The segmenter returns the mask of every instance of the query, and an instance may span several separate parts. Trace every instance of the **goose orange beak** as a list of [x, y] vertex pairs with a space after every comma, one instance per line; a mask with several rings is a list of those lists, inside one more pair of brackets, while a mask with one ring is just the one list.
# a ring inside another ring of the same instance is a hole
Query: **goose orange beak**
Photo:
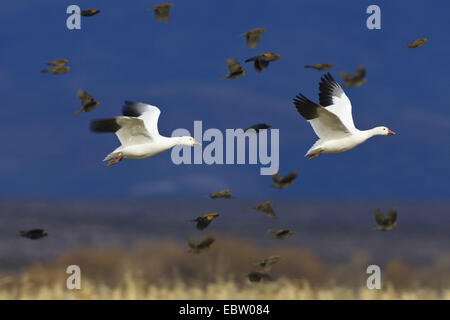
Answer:
[[388, 135], [394, 135], [397, 134], [393, 131], [389, 129], [388, 130]]
[[196, 146], [201, 146], [201, 143], [195, 140], [193, 145]]

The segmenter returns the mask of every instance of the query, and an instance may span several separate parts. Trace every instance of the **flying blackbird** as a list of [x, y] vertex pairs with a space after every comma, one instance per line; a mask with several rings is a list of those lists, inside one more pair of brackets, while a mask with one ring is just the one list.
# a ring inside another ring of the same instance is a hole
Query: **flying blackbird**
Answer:
[[426, 38], [420, 38], [422, 39], [418, 39], [412, 42], [407, 45], [407, 48], [417, 48], [423, 46], [427, 41], [428, 43], [428, 39]]
[[81, 16], [88, 17], [93, 16], [101, 12], [99, 11], [101, 10], [95, 9], [85, 9], [87, 10], [82, 10], [80, 13]]
[[196, 222], [196, 228], [200, 231], [204, 230], [215, 218], [219, 216], [219, 214], [217, 213], [209, 213], [198, 217], [195, 219], [191, 221]]
[[273, 187], [278, 189], [282, 189], [287, 187], [293, 184], [294, 180], [296, 179], [298, 175], [297, 171], [294, 171], [283, 177], [278, 173], [271, 176], [274, 183]]
[[324, 71], [329, 69], [333, 67], [333, 64], [325, 63], [318, 63], [320, 64], [309, 65], [305, 65], [304, 68], [312, 68], [318, 70]]
[[25, 237], [34, 240], [40, 239], [46, 237], [48, 234], [42, 229], [32, 229], [30, 230], [24, 231], [20, 231], [20, 235], [23, 237]]
[[280, 257], [278, 256], [271, 256], [269, 257], [264, 259], [257, 263], [256, 265], [260, 267], [267, 272], [268, 272], [271, 270], [272, 266], [276, 264], [280, 259]]
[[77, 115], [83, 112], [89, 112], [97, 108], [100, 104], [99, 102], [95, 101], [95, 100], [90, 94], [83, 90], [79, 89], [77, 93], [77, 95], [80, 100], [83, 108], [73, 114]]
[[65, 74], [66, 73], [70, 71], [70, 67], [69, 66], [59, 65], [51, 68], [45, 69], [42, 70], [41, 73], [51, 73], [57, 75]]
[[248, 72], [242, 69], [242, 65], [236, 60], [232, 58], [228, 58], [226, 61], [228, 68], [229, 74], [221, 78], [222, 79], [236, 79], [244, 76], [244, 75]]
[[260, 72], [268, 67], [269, 63], [278, 60], [282, 58], [282, 55], [271, 53], [265, 53], [245, 60], [246, 64], [248, 62], [254, 61], [254, 68], [256, 72]]
[[272, 218], [275, 218], [276, 216], [276, 215], [272, 207], [272, 206], [274, 202], [272, 201], [265, 201], [251, 208], [252, 209], [259, 211]]
[[345, 86], [355, 88], [360, 86], [366, 83], [367, 81], [365, 77], [366, 70], [364, 66], [359, 66], [353, 75], [351, 75], [345, 72], [339, 72], [339, 74], [343, 80]]
[[53, 66], [62, 66], [66, 65], [69, 61], [66, 59], [56, 59], [58, 60], [53, 60], [45, 63], [48, 65]]
[[154, 15], [157, 21], [168, 23], [170, 18], [170, 10], [173, 5], [172, 3], [164, 3], [153, 7], [148, 9], [148, 10], [152, 10], [154, 11]]
[[216, 199], [221, 198], [229, 199], [231, 198], [231, 194], [229, 189], [224, 189], [226, 190], [222, 190], [215, 192], [212, 193], [208, 196], [212, 199]]
[[241, 35], [246, 37], [246, 44], [251, 48], [255, 48], [258, 44], [260, 40], [261, 35], [265, 32], [265, 29], [263, 28], [255, 28]]
[[191, 249], [190, 248], [189, 252], [194, 253], [199, 253], [207, 249], [215, 242], [215, 238], [209, 236], [198, 242], [194, 240], [191, 238], [188, 239], [188, 244]]
[[267, 231], [270, 233], [271, 233], [273, 238], [281, 240], [289, 238], [289, 237], [294, 233], [289, 230], [285, 229], [281, 229], [275, 230], [271, 229]]
[[261, 282], [261, 280], [271, 280], [271, 276], [264, 272], [254, 271], [252, 271], [247, 275], [250, 282]]
[[375, 220], [378, 225], [375, 229], [376, 230], [383, 231], [387, 231], [392, 229], [397, 226], [396, 225], [397, 216], [397, 212], [395, 209], [391, 209], [385, 216], [381, 213], [380, 209], [376, 209], [374, 212]]

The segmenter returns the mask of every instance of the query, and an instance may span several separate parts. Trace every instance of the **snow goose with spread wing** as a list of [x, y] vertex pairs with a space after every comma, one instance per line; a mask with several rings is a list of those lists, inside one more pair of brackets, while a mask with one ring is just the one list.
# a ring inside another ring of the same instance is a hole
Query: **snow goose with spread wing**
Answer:
[[107, 165], [116, 164], [124, 158], [135, 159], [141, 159], [153, 156], [169, 149], [177, 145], [183, 145], [190, 146], [201, 145], [195, 139], [189, 136], [175, 137], [165, 137], [160, 135], [158, 131], [158, 119], [161, 111], [155, 106], [137, 102], [132, 102], [126, 101], [123, 110], [123, 116], [106, 119], [93, 120], [91, 123], [91, 129], [95, 132], [114, 132], [117, 136], [122, 146], [117, 148], [102, 161], [113, 159]]
[[319, 87], [319, 105], [313, 102], [301, 94], [297, 95], [294, 100], [294, 104], [299, 112], [311, 125], [316, 134], [319, 138], [307, 152], [308, 159], [312, 159], [317, 157], [323, 153], [340, 153], [352, 149], [375, 135], [393, 135], [396, 133], [385, 127], [377, 127], [367, 130], [359, 130], [355, 127], [352, 116], [352, 107], [350, 101], [341, 87], [334, 79], [329, 72], [321, 80]]

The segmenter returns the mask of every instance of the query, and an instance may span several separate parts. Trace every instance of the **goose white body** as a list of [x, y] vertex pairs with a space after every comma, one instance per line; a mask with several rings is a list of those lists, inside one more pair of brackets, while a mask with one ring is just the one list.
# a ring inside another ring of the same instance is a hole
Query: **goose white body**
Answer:
[[154, 156], [160, 153], [168, 150], [178, 144], [178, 137], [174, 137], [170, 138], [161, 136], [157, 141], [152, 142], [133, 145], [122, 145], [117, 148], [104, 159], [104, 161], [108, 160], [112, 158], [122, 157], [132, 159], [142, 159]]
[[364, 131], [358, 130], [347, 136], [335, 139], [317, 140], [315, 144], [309, 149], [306, 155], [314, 154], [318, 152], [323, 153], [339, 153], [350, 150], [361, 144], [367, 140], [371, 137], [378, 134], [373, 130], [368, 130]]
[[352, 106], [350, 101], [343, 90], [328, 72], [321, 80], [319, 87], [319, 100], [320, 104], [316, 104], [304, 96], [300, 94], [294, 99], [294, 103], [298, 111], [311, 125], [316, 134], [319, 138], [309, 150], [306, 154], [310, 159], [318, 156], [323, 153], [338, 153], [347, 151], [354, 148], [373, 136], [380, 135], [392, 135], [396, 133], [385, 127], [377, 127], [367, 130], [360, 130], [355, 127], [352, 115]]
[[111, 159], [117, 159], [117, 162], [124, 158], [133, 159], [142, 159], [150, 157], [170, 149], [176, 145], [196, 146], [194, 145], [201, 145], [191, 137], [187, 136], [179, 137], [165, 137], [160, 135], [157, 126], [160, 113], [160, 110], [155, 106], [137, 102], [130, 102], [126, 101], [123, 110], [124, 116], [106, 119], [94, 120], [91, 124], [91, 129], [96, 132], [114, 132], [121, 143], [121, 145], [105, 157], [104, 161]]

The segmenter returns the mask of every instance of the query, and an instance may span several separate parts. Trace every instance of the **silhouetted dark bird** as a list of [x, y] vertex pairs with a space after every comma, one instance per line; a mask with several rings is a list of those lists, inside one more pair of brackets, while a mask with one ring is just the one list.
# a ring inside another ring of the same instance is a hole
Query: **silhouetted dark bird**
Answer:
[[278, 239], [280, 240], [289, 238], [289, 237], [294, 233], [289, 230], [285, 229], [281, 229], [275, 230], [271, 229], [267, 231], [270, 233], [271, 233], [273, 238]]
[[259, 72], [268, 67], [269, 63], [278, 60], [282, 58], [282, 55], [271, 53], [265, 53], [245, 60], [246, 64], [248, 62], [254, 61], [254, 67], [255, 71]]
[[258, 266], [262, 268], [267, 272], [268, 272], [271, 270], [272, 266], [276, 264], [280, 259], [280, 257], [278, 256], [271, 256], [269, 257], [264, 259], [256, 264]]
[[264, 272], [255, 271], [251, 271], [248, 275], [247, 274], [249, 281], [254, 282], [261, 282], [261, 280], [271, 280], [271, 276]]
[[343, 79], [344, 83], [345, 86], [355, 88], [360, 86], [366, 83], [367, 81], [365, 77], [366, 70], [364, 66], [359, 66], [353, 75], [351, 75], [345, 72], [339, 72], [340, 77]]
[[246, 37], [246, 44], [251, 48], [255, 48], [258, 44], [260, 40], [261, 35], [265, 32], [265, 29], [263, 28], [255, 28], [241, 35]]
[[83, 10], [80, 12], [80, 16], [81, 15], [85, 17], [88, 17], [93, 16], [101, 12], [99, 11], [101, 10], [95, 9], [85, 9], [87, 10]]
[[422, 39], [418, 39], [412, 42], [407, 45], [407, 48], [417, 48], [423, 46], [426, 42], [427, 44], [428, 39], [426, 38], [420, 38]]
[[222, 79], [235, 79], [239, 78], [243, 76], [248, 72], [242, 69], [242, 65], [236, 60], [232, 58], [228, 58], [226, 61], [228, 68], [229, 74], [221, 78]]
[[267, 124], [263, 123], [258, 123], [260, 124], [256, 124], [246, 129], [245, 132], [251, 132], [255, 131], [257, 134], [261, 130], [269, 129], [271, 126]]
[[40, 72], [43, 73], [51, 73], [57, 75], [65, 74], [66, 73], [70, 71], [70, 67], [69, 66], [59, 65], [51, 68], [45, 69], [44, 69]]
[[32, 229], [30, 230], [24, 231], [20, 231], [20, 235], [23, 237], [25, 237], [33, 240], [40, 239], [47, 236], [48, 234], [42, 229]]
[[272, 201], [265, 201], [251, 208], [252, 209], [259, 211], [272, 218], [275, 218], [276, 216], [276, 215], [272, 207], [272, 206], [274, 202]]
[[73, 114], [77, 115], [83, 112], [89, 112], [97, 108], [100, 104], [99, 102], [95, 101], [95, 100], [90, 94], [83, 90], [79, 89], [77, 93], [77, 95], [80, 100], [83, 108]]
[[174, 5], [171, 3], [164, 3], [153, 7], [148, 9], [148, 10], [152, 10], [154, 11], [154, 15], [157, 21], [168, 23], [170, 18], [170, 13], [171, 7]]
[[287, 187], [293, 184], [298, 175], [297, 171], [294, 171], [283, 177], [278, 173], [275, 174], [271, 176], [274, 183], [273, 187], [278, 189], [282, 189]]
[[200, 231], [204, 230], [212, 221], [214, 219], [220, 215], [217, 213], [210, 213], [200, 216], [193, 220], [195, 223], [196, 221], [196, 228]]
[[230, 199], [231, 197], [231, 193], [229, 189], [224, 189], [226, 190], [221, 190], [210, 194], [209, 197], [213, 199], [224, 198], [226, 199]]
[[375, 229], [381, 231], [387, 231], [392, 229], [397, 226], [396, 225], [397, 216], [397, 212], [395, 209], [391, 209], [387, 214], [385, 217], [381, 212], [379, 208], [374, 211], [375, 220], [378, 225]]
[[70, 61], [66, 59], [56, 59], [58, 60], [53, 60], [45, 63], [48, 65], [55, 66], [63, 66], [65, 65]]
[[305, 65], [304, 68], [312, 68], [318, 70], [324, 71], [329, 69], [333, 67], [333, 64], [325, 63], [318, 63], [320, 64], [309, 65]]
[[198, 242], [197, 242], [191, 238], [188, 239], [188, 244], [191, 249], [190, 248], [189, 252], [194, 253], [199, 253], [207, 249], [215, 242], [215, 238], [214, 238], [210, 236], [202, 240]]

